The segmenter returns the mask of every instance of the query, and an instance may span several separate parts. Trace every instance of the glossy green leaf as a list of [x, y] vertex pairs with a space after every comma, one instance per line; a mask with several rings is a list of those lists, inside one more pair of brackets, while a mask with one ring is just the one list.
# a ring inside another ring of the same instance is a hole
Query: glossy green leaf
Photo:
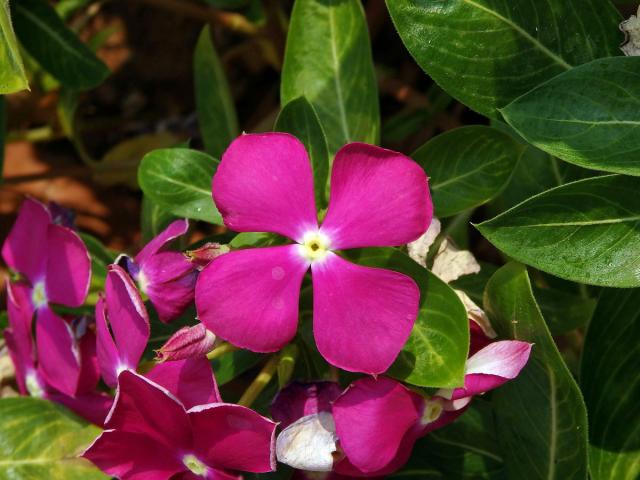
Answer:
[[372, 248], [348, 253], [359, 264], [390, 269], [411, 276], [419, 286], [421, 293], [420, 311], [410, 337], [405, 345], [398, 358], [387, 374], [411, 384], [428, 387], [454, 387], [463, 384], [465, 362], [467, 358], [469, 342], [469, 330], [466, 310], [453, 290], [445, 283], [398, 250], [391, 248]]
[[12, 8], [15, 28], [18, 38], [29, 54], [35, 58], [41, 66], [50, 73], [65, 86], [74, 89], [82, 90], [94, 87], [101, 83], [109, 74], [109, 70], [95, 55], [72, 31], [68, 29], [51, 5], [45, 0], [20, 0], [12, 2]]
[[485, 307], [499, 336], [534, 343], [529, 361], [518, 377], [493, 392], [492, 400], [497, 424], [497, 437], [501, 446], [508, 478], [517, 478], [555, 480], [587, 479], [587, 424], [586, 409], [580, 391], [558, 351], [533, 296], [526, 269], [523, 265], [511, 263], [498, 270], [488, 283], [485, 294]]
[[12, 25], [9, 4], [9, 0], [0, 0], [0, 94], [4, 94], [16, 92], [28, 88], [28, 82], [26, 76], [15, 33]]
[[620, 15], [607, 0], [387, 0], [387, 5], [395, 25], [405, 45], [421, 67], [445, 90], [464, 104], [485, 115], [498, 117], [497, 110], [541, 83], [575, 66], [598, 58], [621, 54], [618, 47], [623, 38], [618, 29]]
[[377, 89], [366, 22], [360, 0], [296, 0], [292, 13], [282, 74], [281, 99], [283, 105], [303, 95], [315, 108], [327, 138], [330, 153], [333, 154], [346, 143], [360, 141], [374, 144], [378, 142], [380, 125]]
[[173, 221], [178, 218], [170, 212], [164, 207], [160, 206], [148, 197], [149, 196], [144, 195], [142, 200], [141, 223], [141, 227], [143, 242], [147, 242], [157, 235]]
[[62, 407], [47, 401], [30, 397], [16, 397], [0, 399], [0, 464], [0, 478], [15, 480], [40, 479], [63, 480], [95, 480], [108, 478], [89, 462], [77, 456], [101, 433], [98, 428], [83, 421]]
[[589, 415], [590, 459], [590, 471], [592, 480], [634, 480], [640, 477], [640, 408], [638, 402], [640, 395], [640, 383], [637, 376], [640, 371], [640, 358], [638, 343], [640, 336], [640, 289], [626, 290], [604, 290], [599, 300], [598, 305], [587, 331], [581, 364], [581, 384]]
[[309, 154], [313, 169], [316, 206], [320, 208], [327, 208], [327, 189], [329, 170], [329, 157], [326, 137], [315, 110], [305, 97], [299, 97], [285, 105], [278, 116], [274, 129], [275, 131], [291, 133], [303, 142]]
[[510, 257], [544, 271], [565, 279], [588, 284], [621, 287], [631, 287], [640, 285], [640, 257], [637, 253], [640, 249], [640, 178], [608, 175], [578, 181], [558, 187], [531, 198], [502, 214], [477, 226], [483, 236]]
[[263, 356], [257, 353], [246, 350], [237, 350], [227, 353], [216, 359], [212, 360], [211, 364], [216, 376], [217, 384], [221, 386], [229, 382], [256, 365], [260, 362]]
[[158, 205], [176, 216], [221, 224], [222, 220], [220, 215], [213, 202], [211, 191], [211, 182], [219, 161], [202, 152], [184, 148], [172, 148], [155, 150], [146, 155], [141, 161], [138, 173], [138, 182], [145, 195]]
[[194, 54], [194, 74], [196, 107], [202, 138], [206, 152], [219, 159], [232, 140], [239, 135], [238, 122], [235, 109], [225, 74], [213, 44], [209, 27], [207, 25], [201, 32]]
[[468, 126], [449, 131], [434, 138], [418, 149], [412, 156], [425, 170], [430, 179], [430, 186], [436, 215], [440, 218], [448, 217], [483, 204], [498, 194], [506, 185], [524, 149], [512, 137], [493, 128], [484, 126]]
[[554, 78], [517, 99], [501, 110], [507, 122], [521, 134], [525, 139], [539, 148], [563, 160], [588, 168], [632, 175], [640, 175], [640, 83], [637, 78], [640, 67], [640, 57], [618, 57], [597, 60], [588, 64], [580, 66]]

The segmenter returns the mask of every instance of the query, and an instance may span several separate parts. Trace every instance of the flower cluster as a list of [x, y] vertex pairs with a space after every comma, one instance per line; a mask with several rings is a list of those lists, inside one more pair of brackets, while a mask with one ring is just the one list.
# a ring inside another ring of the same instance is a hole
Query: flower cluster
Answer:
[[[189, 222], [177, 219], [133, 257], [122, 255], [107, 268], [103, 291], [92, 301], [86, 301], [91, 279], [91, 258], [81, 238], [59, 214], [30, 198], [25, 201], [1, 252], [13, 274], [7, 283], [9, 327], [5, 331], [6, 344], [14, 364], [19, 392], [57, 402], [105, 429], [82, 455], [108, 474], [125, 480], [190, 478], [239, 479], [239, 472], [268, 472], [276, 469], [276, 459], [295, 468], [300, 478], [384, 477], [405, 465], [418, 438], [457, 419], [474, 398], [516, 377], [528, 360], [531, 344], [515, 341], [498, 341], [478, 306], [468, 307], [472, 343], [463, 386], [427, 393], [383, 375], [398, 356], [416, 321], [421, 293], [413, 278], [392, 270], [360, 266], [345, 259], [342, 251], [356, 248], [409, 246], [409, 253], [430, 247], [432, 208], [426, 173], [407, 156], [371, 145], [348, 144], [337, 153], [332, 166], [330, 202], [326, 212], [316, 212], [312, 167], [303, 145], [291, 135], [274, 133], [240, 136], [227, 149], [213, 179], [213, 198], [228, 229], [238, 232], [269, 232], [292, 239], [290, 244], [233, 250], [212, 242], [186, 253], [170, 249], [173, 241], [188, 234]], [[318, 352], [334, 367], [365, 375], [348, 385], [324, 381], [294, 382], [278, 393], [271, 407], [272, 420], [245, 406], [223, 402], [207, 355], [219, 341], [260, 353], [277, 352], [296, 338], [300, 292], [310, 269], [313, 294], [313, 332]], [[177, 320], [194, 302], [200, 323], [180, 328], [157, 352], [155, 362], [147, 358], [152, 326], [147, 308], [152, 306], [161, 322]], [[441, 278], [448, 272], [444, 255], [440, 258]], [[86, 305], [94, 305], [93, 315], [87, 314]], [[419, 251], [416, 259], [426, 258], [426, 251]]]

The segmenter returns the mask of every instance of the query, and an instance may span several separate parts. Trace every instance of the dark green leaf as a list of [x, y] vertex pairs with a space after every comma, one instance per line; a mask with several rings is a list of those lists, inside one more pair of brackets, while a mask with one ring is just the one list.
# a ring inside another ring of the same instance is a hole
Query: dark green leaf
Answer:
[[0, 94], [13, 93], [28, 88], [28, 82], [26, 76], [16, 37], [12, 24], [8, 0], [0, 0]]
[[16, 480], [39, 479], [64, 480], [95, 480], [109, 478], [87, 461], [77, 456], [100, 434], [100, 429], [83, 421], [62, 407], [47, 401], [30, 397], [15, 397], [0, 399], [0, 464], [0, 478]]
[[581, 382], [589, 415], [590, 459], [590, 473], [593, 480], [636, 480], [640, 475], [640, 409], [638, 401], [640, 397], [640, 383], [637, 376], [640, 371], [640, 355], [638, 351], [638, 340], [640, 336], [640, 289], [627, 290], [604, 290], [600, 298], [592, 320], [588, 328], [584, 346], [581, 369]]
[[501, 111], [509, 124], [513, 127], [528, 141], [543, 150], [559, 158], [583, 167], [640, 176], [640, 82], [638, 77], [640, 70], [640, 57], [618, 57], [598, 60], [575, 68], [550, 80], [515, 100]]
[[157, 235], [173, 221], [177, 218], [165, 208], [161, 207], [147, 196], [143, 194], [141, 217], [141, 226], [143, 242], [147, 242]]
[[366, 22], [360, 0], [296, 0], [292, 13], [282, 74], [281, 99], [283, 105], [303, 95], [315, 108], [327, 138], [330, 154], [334, 153], [347, 142], [358, 141], [378, 143], [380, 125], [377, 89]]
[[199, 123], [205, 150], [214, 157], [219, 158], [232, 140], [239, 135], [238, 122], [235, 109], [225, 74], [213, 44], [208, 25], [201, 32], [194, 54], [194, 74], [196, 105]]
[[395, 25], [405, 45], [421, 67], [444, 89], [456, 98], [473, 109], [488, 116], [498, 116], [497, 108], [502, 107], [539, 84], [577, 65], [588, 62], [596, 58], [620, 54], [619, 47], [622, 37], [618, 29], [621, 14], [606, 0], [387, 0], [387, 5]]
[[510, 257], [556, 276], [577, 282], [604, 286], [631, 287], [640, 285], [640, 257], [638, 253], [640, 249], [640, 178], [608, 175], [579, 181], [558, 187], [531, 198], [502, 214], [477, 226], [483, 236]]
[[587, 470], [587, 424], [586, 411], [580, 391], [561, 357], [555, 345], [533, 296], [526, 268], [520, 264], [510, 263], [496, 272], [487, 285], [485, 296], [485, 307], [499, 336], [534, 343], [532, 353], [528, 363], [518, 377], [493, 392], [492, 400], [496, 417], [498, 438], [509, 478], [557, 480], [586, 479]]
[[77, 36], [67, 28], [54, 9], [46, 0], [15, 0], [12, 4], [14, 22], [17, 35], [27, 52], [37, 60], [39, 64], [43, 67], [64, 85], [70, 88], [81, 90], [97, 86], [108, 76], [109, 70]]
[[469, 126], [456, 129], [437, 136], [418, 149], [412, 156], [425, 170], [430, 178], [430, 184], [436, 215], [441, 218], [450, 216], [485, 203], [495, 196], [505, 187], [524, 149], [510, 136], [490, 127], [482, 126]]
[[211, 182], [219, 161], [204, 153], [195, 150], [180, 148], [154, 150], [146, 155], [141, 162], [138, 173], [138, 182], [145, 195], [158, 205], [176, 216], [206, 221], [212, 223], [222, 224], [221, 217], [213, 202], [211, 191]]
[[327, 207], [327, 189], [329, 169], [329, 156], [327, 148], [327, 140], [315, 110], [305, 97], [299, 97], [285, 105], [278, 116], [274, 129], [275, 131], [291, 133], [303, 142], [309, 154], [313, 169], [316, 206], [321, 209]]
[[263, 357], [262, 355], [246, 350], [235, 350], [235, 351], [227, 353], [216, 359], [212, 360], [211, 364], [215, 373], [217, 382], [219, 386], [224, 385], [248, 370], [258, 364]]
[[410, 337], [396, 361], [387, 373], [392, 376], [411, 384], [428, 387], [454, 387], [463, 384], [464, 366], [467, 358], [469, 342], [469, 330], [466, 310], [453, 290], [436, 276], [416, 263], [403, 253], [393, 248], [372, 248], [348, 253], [357, 263], [369, 266], [385, 268], [407, 274], [415, 280], [421, 290], [421, 301], [419, 314]]
[[3, 170], [5, 151], [5, 145], [7, 124], [6, 107], [6, 101], [4, 96], [0, 95], [0, 185], [3, 181]]

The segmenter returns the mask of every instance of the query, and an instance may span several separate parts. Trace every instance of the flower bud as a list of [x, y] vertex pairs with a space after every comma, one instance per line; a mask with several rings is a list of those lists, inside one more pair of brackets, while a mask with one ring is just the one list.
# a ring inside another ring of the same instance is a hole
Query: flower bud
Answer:
[[205, 355], [213, 349], [216, 337], [213, 333], [206, 329], [203, 324], [199, 324], [189, 327], [184, 327], [177, 331], [160, 349], [156, 351], [156, 359], [159, 361], [173, 361]]
[[199, 270], [207, 266], [212, 260], [221, 255], [229, 252], [229, 246], [212, 242], [208, 242], [196, 250], [190, 250], [185, 252], [190, 261], [194, 263]]

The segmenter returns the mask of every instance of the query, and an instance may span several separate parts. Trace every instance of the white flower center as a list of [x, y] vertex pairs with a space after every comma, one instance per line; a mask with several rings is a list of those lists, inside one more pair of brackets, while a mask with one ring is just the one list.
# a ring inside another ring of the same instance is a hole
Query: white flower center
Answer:
[[38, 380], [37, 376], [35, 372], [31, 371], [26, 376], [25, 381], [26, 387], [29, 393], [33, 397], [42, 398], [44, 395], [44, 391]]
[[32, 302], [35, 308], [37, 309], [46, 305], [48, 301], [45, 290], [45, 285], [43, 281], [39, 281], [34, 285], [32, 293]]
[[441, 415], [444, 409], [442, 402], [438, 399], [429, 399], [425, 401], [425, 405], [423, 414], [422, 419], [422, 424], [427, 425], [436, 421]]
[[200, 476], [204, 476], [207, 472], [207, 466], [202, 462], [198, 458], [191, 454], [186, 454], [182, 460], [184, 465], [194, 474]]
[[311, 231], [304, 234], [302, 243], [299, 246], [299, 252], [302, 257], [311, 262], [321, 261], [325, 259], [330, 250], [330, 239], [325, 235], [317, 231]]
[[149, 284], [149, 282], [146, 276], [141, 269], [138, 274], [137, 279], [137, 283], [139, 288], [142, 293], [146, 295]]

